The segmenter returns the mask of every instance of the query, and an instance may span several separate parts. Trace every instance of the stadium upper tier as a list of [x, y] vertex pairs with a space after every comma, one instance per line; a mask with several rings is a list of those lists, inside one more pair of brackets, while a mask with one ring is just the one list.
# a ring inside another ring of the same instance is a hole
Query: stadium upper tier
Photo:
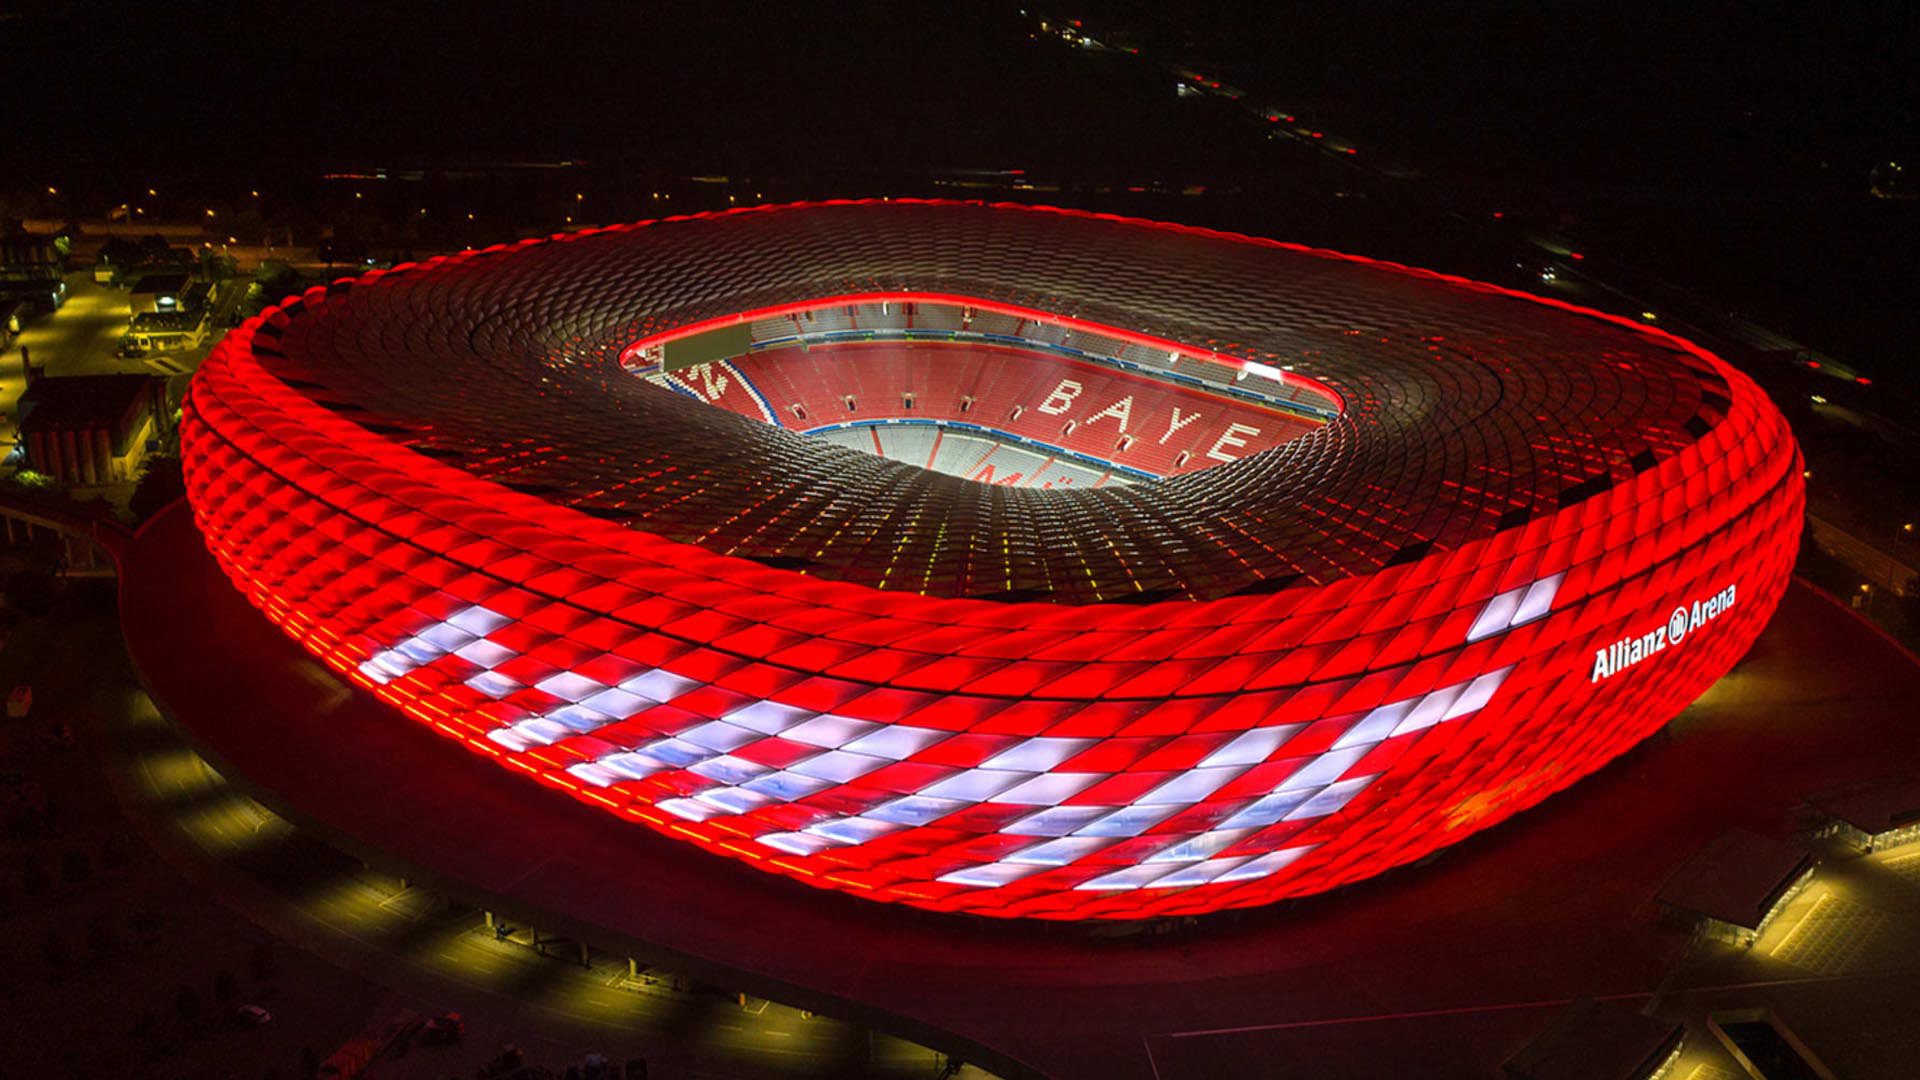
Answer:
[[[1202, 599], [1368, 573], [1427, 551], [1456, 548], [1622, 485], [1674, 457], [1726, 418], [1731, 396], [1724, 372], [1663, 336], [1418, 272], [1200, 232], [1067, 214], [900, 202], [774, 209], [578, 234], [557, 242], [518, 245], [339, 283], [271, 316], [242, 341], [261, 368], [317, 403], [400, 445], [482, 478], [672, 539], [842, 580], [945, 596], [1024, 595], [1074, 602], [1147, 596]], [[1171, 341], [1191, 355], [1288, 367], [1331, 388], [1345, 404], [1337, 419], [1265, 454], [1155, 482], [1067, 493], [991, 488], [865, 455], [717, 411], [626, 376], [617, 362], [634, 342], [712, 320], [865, 291], [957, 295], [1033, 310], [1036, 325], [1069, 319]]]

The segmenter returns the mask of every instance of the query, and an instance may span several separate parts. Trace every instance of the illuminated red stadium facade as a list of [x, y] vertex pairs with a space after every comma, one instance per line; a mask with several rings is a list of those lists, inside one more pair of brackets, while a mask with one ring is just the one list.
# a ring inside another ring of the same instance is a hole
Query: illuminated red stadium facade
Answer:
[[1319, 892], [1421, 857], [1567, 788], [1659, 728], [1745, 654], [1780, 599], [1797, 546], [1802, 499], [1799, 457], [1782, 418], [1750, 381], [1701, 349], [1647, 327], [1481, 284], [1242, 236], [1051, 209], [899, 201], [774, 207], [605, 229], [406, 266], [311, 291], [230, 334], [194, 379], [182, 431], [190, 501], [219, 565], [268, 617], [339, 673], [475, 751], [621, 817], [805, 883], [942, 911], [1063, 919], [1190, 914]]

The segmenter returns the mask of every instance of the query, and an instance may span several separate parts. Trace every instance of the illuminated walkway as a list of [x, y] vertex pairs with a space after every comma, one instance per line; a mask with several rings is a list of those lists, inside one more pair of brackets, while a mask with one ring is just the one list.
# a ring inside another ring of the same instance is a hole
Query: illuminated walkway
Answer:
[[[103, 709], [107, 762], [118, 795], [144, 834], [184, 873], [277, 935], [371, 978], [455, 1009], [478, 1009], [477, 998], [525, 1006], [529, 1027], [562, 1028], [544, 1034], [620, 1060], [644, 1055], [657, 1075], [690, 1075], [934, 1077], [947, 1064], [944, 1056], [912, 1043], [763, 1000], [698, 986], [669, 973], [631, 970], [626, 960], [593, 953], [584, 967], [576, 942], [545, 942], [541, 952], [524, 926], [501, 938], [476, 911], [365, 868], [301, 832], [233, 787], [187, 745], [120, 668], [113, 708]], [[985, 1077], [986, 1073], [968, 1066], [952, 1076]]]

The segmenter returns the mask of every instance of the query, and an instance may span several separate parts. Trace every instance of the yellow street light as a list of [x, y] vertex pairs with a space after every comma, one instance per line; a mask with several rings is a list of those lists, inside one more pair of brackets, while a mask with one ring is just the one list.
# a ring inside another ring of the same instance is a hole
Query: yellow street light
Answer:
[[49, 195], [58, 195], [58, 190], [56, 187], [49, 185], [46, 190]]
[[207, 208], [204, 212], [206, 217], [213, 218], [217, 216], [215, 210], [211, 208]]

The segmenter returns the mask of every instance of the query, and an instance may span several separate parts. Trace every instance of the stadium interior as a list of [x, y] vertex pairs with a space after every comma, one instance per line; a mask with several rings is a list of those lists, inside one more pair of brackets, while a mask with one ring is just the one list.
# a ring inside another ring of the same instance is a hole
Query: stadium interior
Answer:
[[1340, 412], [1332, 393], [1279, 367], [1218, 359], [994, 307], [956, 302], [830, 300], [638, 344], [626, 353], [627, 370], [665, 388], [753, 419], [841, 446], [985, 484], [1060, 490], [1114, 485], [1194, 472], [1275, 447], [1315, 429]]

